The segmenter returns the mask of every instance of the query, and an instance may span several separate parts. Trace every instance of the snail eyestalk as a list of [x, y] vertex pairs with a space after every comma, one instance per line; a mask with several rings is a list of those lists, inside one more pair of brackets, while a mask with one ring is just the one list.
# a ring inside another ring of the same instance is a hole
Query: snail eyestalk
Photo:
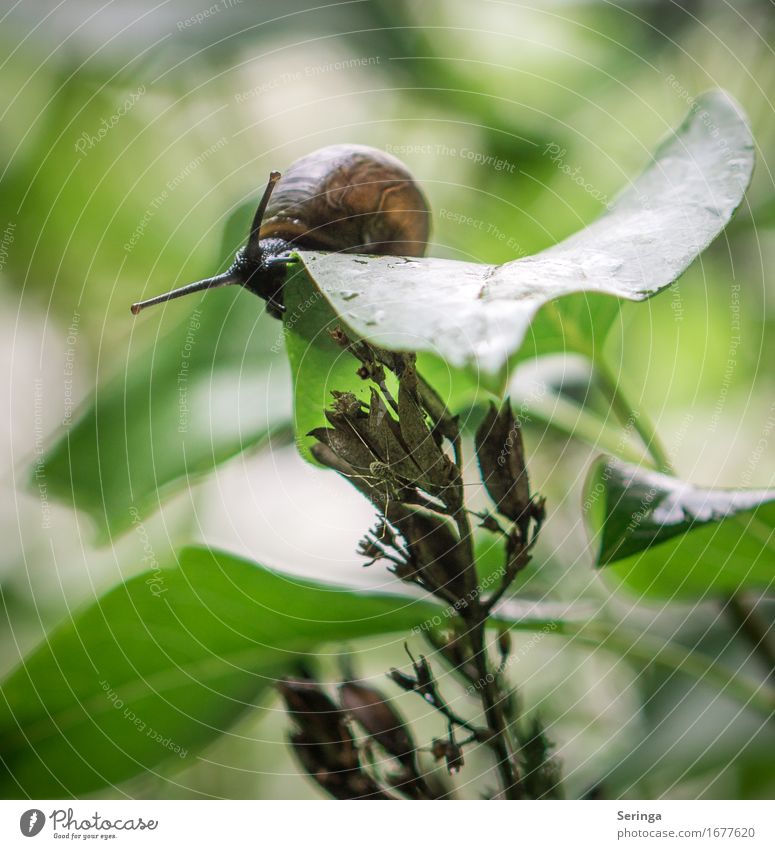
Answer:
[[270, 198], [275, 187], [281, 176], [280, 171], [271, 171], [269, 177], [268, 182], [253, 219], [251, 226], [247, 247], [247, 252], [252, 253], [257, 250], [259, 243], [259, 235], [260, 229]]
[[171, 291], [131, 305], [131, 313], [136, 315], [145, 308], [153, 305], [175, 299], [198, 291], [236, 284], [242, 284], [243, 280], [234, 271], [230, 270], [220, 275], [191, 283]]
[[[256, 212], [252, 223], [247, 246], [238, 252], [234, 265], [223, 274], [192, 283], [169, 292], [131, 305], [131, 313], [135, 315], [147, 307], [202, 290], [236, 284], [244, 285], [264, 297], [264, 293], [250, 286], [250, 277], [264, 260], [259, 242], [259, 235], [261, 224], [274, 188], [281, 175], [279, 171], [272, 171]], [[292, 260], [283, 258], [284, 263]], [[279, 266], [283, 263], [271, 263]], [[266, 268], [272, 267], [267, 263]]]

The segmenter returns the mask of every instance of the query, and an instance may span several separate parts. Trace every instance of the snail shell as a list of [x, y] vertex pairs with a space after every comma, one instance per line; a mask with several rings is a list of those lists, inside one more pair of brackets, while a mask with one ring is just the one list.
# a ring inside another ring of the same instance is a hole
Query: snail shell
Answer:
[[430, 231], [431, 216], [426, 198], [405, 166], [393, 156], [372, 147], [350, 144], [341, 144], [322, 148], [298, 159], [286, 170], [273, 191], [259, 233], [259, 239], [279, 239], [302, 248], [322, 250], [391, 255], [423, 256]]

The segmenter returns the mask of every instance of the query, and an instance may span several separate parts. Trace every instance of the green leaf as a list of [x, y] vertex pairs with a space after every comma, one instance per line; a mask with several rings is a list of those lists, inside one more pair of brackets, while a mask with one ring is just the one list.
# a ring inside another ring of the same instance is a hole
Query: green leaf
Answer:
[[598, 462], [587, 480], [584, 506], [588, 523], [598, 547], [597, 564], [605, 567], [626, 588], [641, 595], [662, 598], [700, 599], [728, 594], [743, 589], [772, 589], [775, 579], [775, 490], [744, 490], [702, 489], [671, 477], [607, 458]]
[[307, 275], [302, 270], [289, 277], [285, 284], [283, 293], [286, 310], [283, 319], [283, 331], [293, 382], [294, 425], [297, 445], [303, 457], [316, 464], [309, 449], [317, 441], [308, 435], [312, 429], [329, 426], [324, 414], [332, 402], [332, 391], [351, 392], [365, 402], [369, 401], [369, 384], [356, 375], [360, 364], [355, 357], [334, 342], [329, 333], [343, 324], [312, 284]]
[[737, 700], [744, 708], [750, 705], [770, 719], [775, 709], [775, 690], [734, 667], [729, 668], [716, 657], [682, 646], [677, 642], [617, 623], [594, 623], [588, 626], [584, 624], [575, 634], [571, 626], [565, 629], [566, 635], [579, 645], [585, 645], [594, 651], [608, 650], [637, 665], [643, 673], [652, 667], [687, 676], [697, 682], [704, 683]]
[[[675, 280], [722, 230], [743, 198], [754, 164], [753, 139], [739, 107], [724, 92], [714, 91], [699, 97], [683, 125], [659, 147], [645, 172], [622, 193], [611, 209], [582, 231], [540, 254], [497, 266], [432, 258], [370, 257], [300, 251], [311, 277], [339, 316], [354, 333], [388, 349], [431, 351], [455, 366], [471, 364], [494, 374], [520, 347], [537, 312], [541, 310], [530, 335], [531, 354], [568, 349], [588, 353], [609, 325], [616, 309], [609, 296], [639, 301], [655, 294]], [[554, 300], [572, 295], [568, 304]]]
[[296, 581], [225, 554], [192, 548], [183, 552], [178, 568], [143, 574], [118, 587], [52, 634], [3, 685], [4, 704], [0, 713], [0, 734], [5, 772], [0, 780], [5, 795], [58, 796], [83, 793], [134, 775], [184, 751], [189, 754], [227, 728], [277, 676], [291, 668], [297, 653], [308, 651], [318, 642], [410, 627], [430, 614], [430, 606], [389, 596], [371, 598]]
[[[112, 590], [57, 629], [2, 683], [0, 705], [0, 796], [56, 798], [87, 793], [153, 768], [165, 761], [179, 763], [227, 729], [278, 677], [291, 671], [321, 643], [431, 626], [446, 620], [443, 607], [407, 596], [366, 593], [299, 580], [225, 553], [201, 548], [184, 549], [176, 567], [140, 574]], [[505, 604], [499, 615], [504, 619], [516, 619], [515, 627], [531, 631], [551, 624], [559, 634], [563, 626], [545, 604]]]
[[[288, 429], [290, 418], [289, 378], [282, 349], [281, 324], [265, 315], [264, 302], [247, 292], [234, 288], [205, 293], [199, 301], [188, 297], [189, 312], [158, 343], [138, 354], [130, 338], [120, 360], [124, 367], [96, 389], [91, 399], [72, 426], [59, 436], [42, 461], [49, 494], [88, 513], [96, 521], [101, 542], [132, 527], [132, 507], [145, 514], [157, 509], [165, 498], [234, 455]], [[246, 210], [240, 210], [227, 225], [227, 244], [242, 226]], [[141, 319], [131, 319], [127, 302], [127, 321], [156, 320], [164, 324], [165, 306]]]
[[[359, 361], [332, 340], [330, 332], [344, 324], [301, 268], [287, 280], [284, 286], [285, 313], [283, 331], [293, 382], [294, 424], [297, 445], [302, 456], [317, 466], [309, 448], [318, 441], [308, 435], [313, 429], [330, 426], [324, 413], [332, 404], [332, 391], [352, 393], [368, 404], [370, 398], [370, 384], [358, 376]], [[489, 393], [475, 375], [468, 371], [451, 367], [441, 359], [429, 353], [418, 356], [418, 368], [423, 377], [434, 387], [453, 416], [468, 408]], [[389, 387], [395, 385], [394, 377], [388, 373], [385, 378]]]

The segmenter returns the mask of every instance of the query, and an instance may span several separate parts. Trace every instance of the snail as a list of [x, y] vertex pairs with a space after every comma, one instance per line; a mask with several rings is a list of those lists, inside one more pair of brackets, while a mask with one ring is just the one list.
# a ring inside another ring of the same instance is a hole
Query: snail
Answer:
[[267, 301], [267, 312], [278, 318], [283, 314], [282, 289], [293, 248], [416, 257], [424, 255], [430, 228], [430, 212], [424, 195], [405, 166], [393, 156], [374, 148], [350, 143], [325, 147], [296, 160], [281, 177], [280, 172], [272, 171], [253, 219], [246, 245], [238, 251], [231, 267], [223, 274], [192, 283], [169, 292], [132, 305], [131, 310], [134, 315], [146, 307], [206, 289], [238, 284]]

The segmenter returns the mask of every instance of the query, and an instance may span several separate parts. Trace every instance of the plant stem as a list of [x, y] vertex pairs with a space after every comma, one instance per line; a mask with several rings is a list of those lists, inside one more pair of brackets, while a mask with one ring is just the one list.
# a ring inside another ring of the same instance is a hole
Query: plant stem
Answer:
[[[639, 435], [648, 452], [662, 473], [673, 475], [674, 470], [668, 454], [662, 445], [652, 422], [641, 412], [633, 408], [622, 391], [616, 376], [602, 356], [596, 356], [593, 361], [598, 378], [607, 395], [616, 414], [625, 427], [631, 425]], [[768, 677], [775, 675], [775, 651], [769, 643], [769, 629], [760, 620], [753, 606], [738, 592], [721, 601], [722, 609], [735, 627], [736, 631], [746, 638], [768, 670]]]
[[482, 705], [487, 726], [493, 736], [490, 742], [495, 757], [504, 795], [507, 800], [515, 800], [523, 798], [518, 774], [509, 739], [502, 708], [503, 697], [498, 688], [495, 674], [490, 670], [487, 655], [485, 637], [486, 616], [471, 628], [469, 637], [473, 653], [473, 658], [479, 678]]
[[[486, 647], [486, 624], [489, 614], [488, 608], [482, 603], [478, 589], [478, 578], [471, 525], [468, 511], [462, 507], [454, 513], [461, 544], [464, 549], [467, 566], [466, 586], [469, 592], [468, 606], [459, 611], [469, 630], [469, 640], [478, 681], [474, 682], [480, 691], [484, 716], [491, 738], [488, 742], [494, 754], [504, 797], [510, 800], [522, 798], [520, 783], [516, 763], [514, 759], [502, 708], [503, 697], [497, 684], [497, 676], [490, 668]], [[455, 460], [462, 478], [462, 446], [459, 437], [455, 441]]]
[[601, 386], [609, 399], [613, 410], [625, 428], [631, 427], [636, 431], [660, 472], [673, 475], [674, 471], [669, 455], [662, 444], [654, 425], [645, 413], [634, 408], [623, 391], [617, 376], [601, 355], [596, 355], [593, 361], [596, 375]]
[[653, 637], [642, 631], [631, 631], [615, 623], [603, 626], [586, 624], [579, 626], [566, 625], [566, 633], [576, 643], [589, 646], [595, 650], [603, 649], [636, 660], [647, 668], [654, 666], [662, 668], [672, 676], [679, 674], [690, 676], [696, 681], [711, 684], [738, 701], [744, 707], [750, 705], [770, 719], [775, 712], [775, 690], [759, 681], [742, 676], [739, 671], [728, 670], [715, 659], [671, 641]]
[[775, 650], [770, 642], [772, 629], [770, 625], [762, 620], [755, 609], [755, 605], [747, 600], [742, 593], [738, 592], [730, 596], [723, 605], [723, 610], [736, 627], [736, 632], [745, 636], [767, 669], [767, 677], [771, 678], [775, 673]]
[[512, 399], [513, 407], [519, 410], [519, 418], [525, 422], [537, 420], [561, 433], [618, 456], [627, 461], [634, 463], [642, 463], [643, 453], [635, 443], [621, 438], [617, 427], [603, 423], [600, 419], [582, 406], [568, 400], [560, 395], [555, 395], [538, 400], [518, 398]]

